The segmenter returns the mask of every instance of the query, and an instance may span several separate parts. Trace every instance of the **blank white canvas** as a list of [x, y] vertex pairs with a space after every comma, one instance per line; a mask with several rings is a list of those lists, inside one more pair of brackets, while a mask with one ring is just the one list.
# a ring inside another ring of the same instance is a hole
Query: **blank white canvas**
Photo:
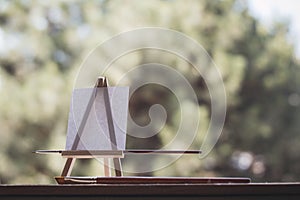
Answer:
[[[107, 87], [108, 91], [112, 115], [114, 127], [117, 146], [113, 148], [110, 138], [104, 99], [104, 88], [93, 88], [75, 89], [72, 94], [68, 123], [68, 127], [66, 145], [66, 150], [114, 150], [114, 149], [121, 150], [125, 150], [126, 138], [128, 107], [129, 87]], [[89, 101], [92, 97], [92, 103], [82, 132], [78, 133], [78, 130], [83, 119], [84, 113], [86, 112]], [[79, 145], [74, 149], [72, 148], [77, 133], [80, 137]]]

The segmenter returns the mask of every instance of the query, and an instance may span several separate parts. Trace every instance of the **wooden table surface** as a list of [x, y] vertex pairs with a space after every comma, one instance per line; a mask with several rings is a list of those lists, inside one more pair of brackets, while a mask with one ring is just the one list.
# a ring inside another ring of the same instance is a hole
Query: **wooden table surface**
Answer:
[[300, 183], [251, 183], [249, 184], [129, 184], [116, 184], [110, 185], [106, 184], [86, 185], [0, 185], [0, 199], [80, 199], [162, 199], [241, 199], [284, 199], [288, 198], [290, 200], [295, 199], [300, 200]]

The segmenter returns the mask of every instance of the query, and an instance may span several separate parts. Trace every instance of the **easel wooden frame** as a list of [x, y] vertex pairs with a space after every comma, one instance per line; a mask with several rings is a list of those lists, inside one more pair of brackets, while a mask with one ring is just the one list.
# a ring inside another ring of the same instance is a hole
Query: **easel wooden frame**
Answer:
[[[76, 137], [72, 146], [71, 151], [66, 151], [62, 152], [62, 156], [67, 158], [67, 159], [61, 174], [61, 177], [65, 177], [70, 176], [75, 162], [77, 158], [94, 158], [96, 157], [104, 159], [104, 173], [107, 177], [111, 176], [111, 173], [109, 165], [109, 159], [112, 157], [115, 171], [115, 175], [119, 177], [123, 175], [122, 170], [120, 158], [124, 158], [123, 152], [118, 150], [117, 149], [116, 137], [114, 127], [110, 102], [108, 90], [108, 85], [106, 77], [99, 77], [95, 85], [94, 90], [89, 101], [84, 115], [77, 132]], [[107, 117], [109, 133], [111, 144], [112, 150], [106, 151], [81, 151], [75, 150], [77, 147], [87, 119], [93, 104], [97, 93], [97, 88], [104, 88], [104, 96], [105, 108]]]

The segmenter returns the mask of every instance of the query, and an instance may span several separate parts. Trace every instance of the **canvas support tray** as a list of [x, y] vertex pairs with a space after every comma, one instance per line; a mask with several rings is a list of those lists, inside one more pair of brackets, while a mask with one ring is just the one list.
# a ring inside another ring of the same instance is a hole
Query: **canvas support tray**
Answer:
[[62, 157], [67, 158], [96, 158], [94, 157], [103, 158], [123, 158], [124, 156], [123, 151], [119, 150], [110, 150], [112, 151], [106, 150], [85, 150], [71, 150], [67, 151], [62, 151], [61, 153]]

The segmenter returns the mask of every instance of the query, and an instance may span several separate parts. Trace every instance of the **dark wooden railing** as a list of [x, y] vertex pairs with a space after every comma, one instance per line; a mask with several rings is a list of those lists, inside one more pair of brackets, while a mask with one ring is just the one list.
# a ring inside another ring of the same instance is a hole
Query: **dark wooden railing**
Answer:
[[251, 183], [249, 184], [120, 184], [78, 185], [0, 185], [0, 199], [73, 199], [149, 199], [204, 199], [209, 200], [228, 199], [232, 200], [241, 199], [245, 200], [256, 199], [277, 199], [300, 200], [300, 183]]

